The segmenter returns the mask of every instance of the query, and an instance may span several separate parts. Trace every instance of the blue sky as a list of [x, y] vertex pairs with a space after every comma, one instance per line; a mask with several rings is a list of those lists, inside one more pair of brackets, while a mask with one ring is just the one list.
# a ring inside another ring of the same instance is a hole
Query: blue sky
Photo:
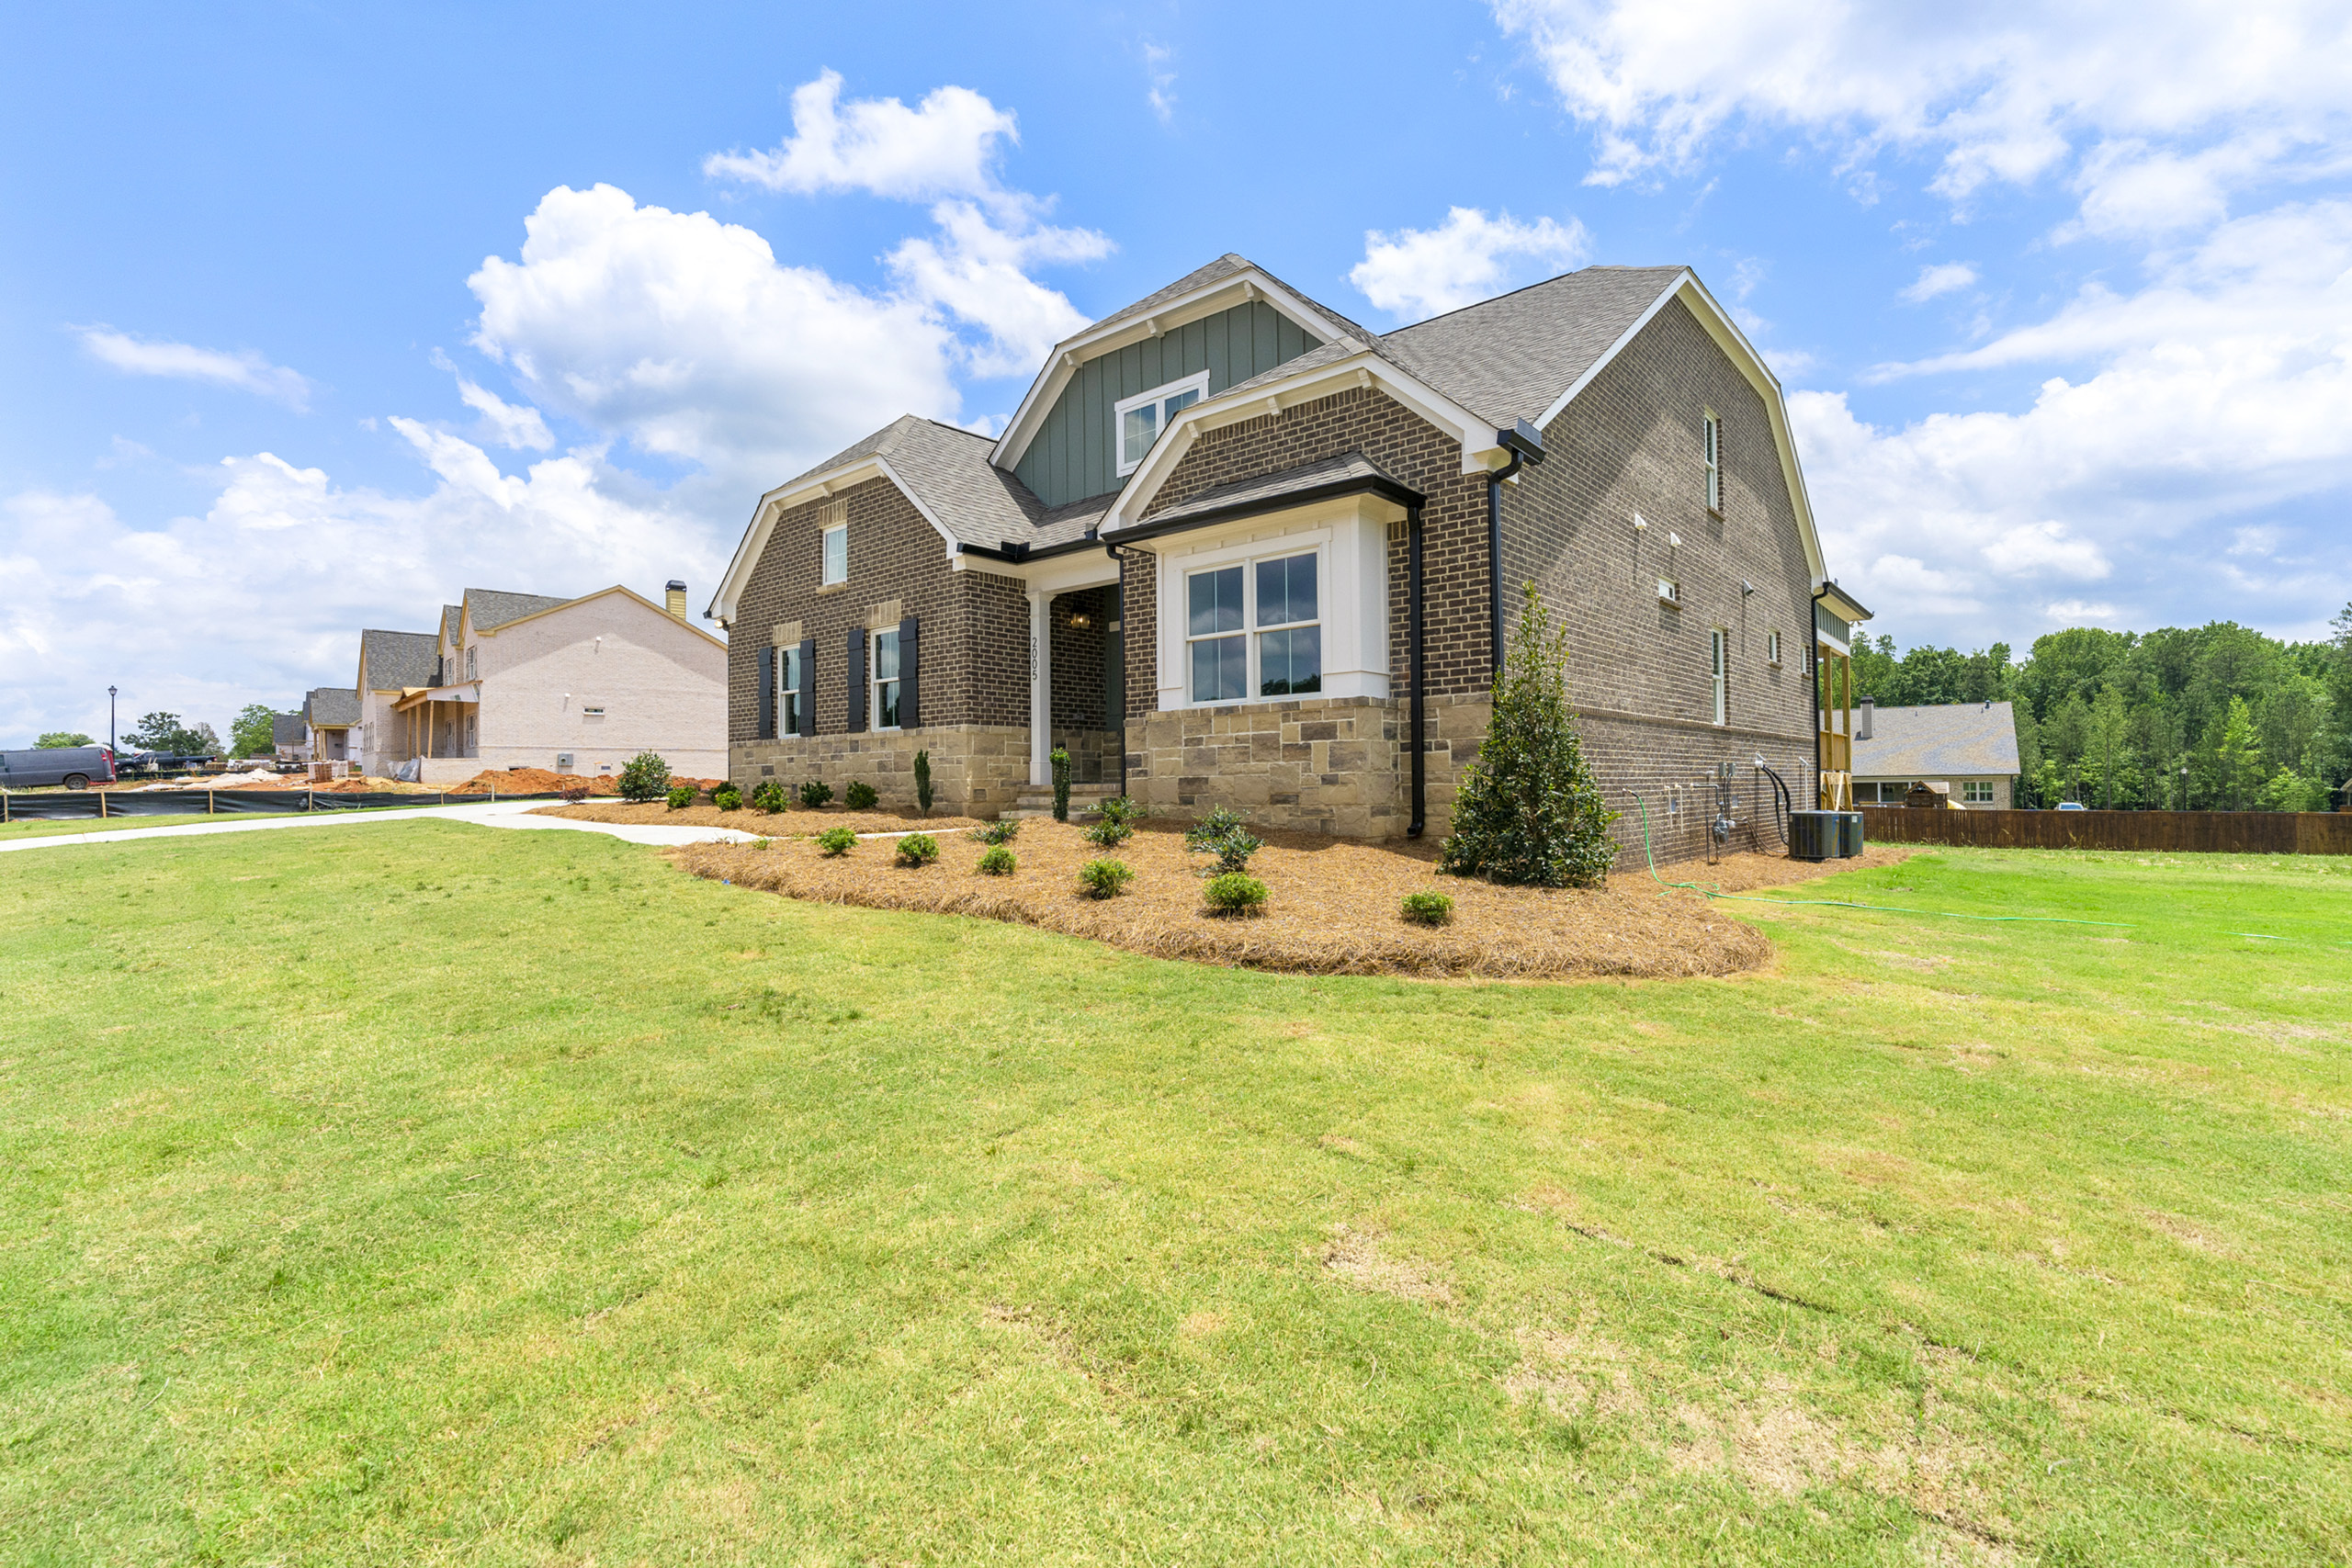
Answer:
[[2067, 623], [2141, 628], [2222, 618], [2312, 637], [2352, 598], [2344, 462], [2352, 448], [2352, 15], [2340, 6], [2094, 6], [1941, 15], [1755, 0], [1660, 6], [1515, 0], [1494, 6], [1037, 6], [996, 9], [319, 6], [20, 8], [0, 65], [0, 744], [51, 728], [103, 728], [105, 694], [209, 720], [352, 677], [359, 626], [422, 627], [467, 585], [563, 593], [686, 577], [703, 603], [758, 492], [905, 411], [992, 428], [1015, 407], [1045, 343], [1230, 249], [1377, 328], [1588, 263], [1688, 263], [1738, 312], [1783, 379], [1833, 570], [1903, 643], [2014, 644]]

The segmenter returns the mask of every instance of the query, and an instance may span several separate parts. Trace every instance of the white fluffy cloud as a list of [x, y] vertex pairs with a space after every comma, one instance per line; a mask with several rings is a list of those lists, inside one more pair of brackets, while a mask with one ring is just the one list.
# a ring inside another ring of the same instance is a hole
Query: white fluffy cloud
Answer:
[[100, 498], [87, 493], [23, 492], [0, 502], [0, 574], [12, 587], [0, 600], [0, 666], [35, 673], [0, 688], [0, 733], [15, 736], [67, 725], [94, 732], [105, 723], [105, 686], [120, 683], [124, 718], [159, 708], [206, 720], [225, 733], [227, 717], [249, 700], [290, 705], [310, 686], [350, 682], [362, 625], [430, 630], [438, 605], [469, 584], [570, 594], [625, 582], [649, 593], [673, 575], [709, 584], [723, 563], [724, 543], [585, 449], [538, 461], [521, 475], [503, 476], [481, 447], [404, 419], [391, 422], [433, 476], [421, 496], [337, 487], [321, 468], [298, 467], [268, 453], [222, 460], [217, 493], [204, 513], [148, 528], [130, 526]]
[[794, 133], [772, 152], [713, 153], [705, 160], [705, 175], [801, 194], [860, 190], [898, 199], [924, 200], [944, 196], [984, 197], [999, 190], [992, 168], [1000, 142], [1018, 141], [1015, 116], [972, 90], [949, 85], [933, 90], [912, 110], [896, 97], [840, 103], [842, 77], [830, 69], [793, 92]]
[[953, 344], [967, 369], [985, 378], [1030, 372], [1055, 343], [1083, 327], [1086, 319], [1059, 293], [1029, 276], [1037, 267], [1096, 260], [1113, 249], [1106, 237], [1091, 230], [1056, 227], [1046, 220], [1052, 203], [1003, 185], [997, 168], [1002, 147], [1019, 141], [1015, 117], [968, 88], [941, 86], [910, 110], [897, 97], [841, 102], [842, 77], [829, 70], [793, 94], [794, 133], [772, 152], [712, 154], [704, 164], [707, 175], [797, 194], [856, 191], [893, 199], [931, 201], [935, 233], [903, 241], [888, 258], [899, 301], [919, 308], [943, 329], [957, 322], [979, 334], [979, 342]]
[[1919, 277], [1911, 285], [1900, 291], [1901, 298], [1914, 303], [1921, 303], [1942, 295], [1968, 288], [1977, 282], [1979, 274], [1973, 265], [1964, 263], [1946, 263], [1928, 265], [1922, 268]]
[[1364, 259], [1349, 273], [1349, 281], [1378, 308], [1400, 319], [1418, 319], [1464, 306], [1502, 292], [1522, 273], [1563, 271], [1579, 265], [1590, 253], [1590, 237], [1581, 222], [1572, 218], [1564, 225], [1548, 217], [1525, 224], [1502, 212], [1490, 219], [1482, 209], [1453, 207], [1442, 224], [1430, 230], [1367, 231]]
[[83, 347], [100, 362], [125, 374], [209, 382], [274, 399], [298, 410], [306, 408], [311, 389], [308, 379], [294, 370], [275, 365], [253, 351], [227, 352], [172, 342], [143, 339], [100, 325], [78, 330]]
[[[2352, 11], [2329, 0], [2268, 0], [2222, 8], [2192, 0], [2109, 0], [1992, 13], [1975, 6], [1894, 7], [1850, 0], [1700, 0], [1667, 6], [1616, 0], [1497, 0], [1498, 21], [1528, 38], [1568, 110], [1597, 131], [1600, 153], [1589, 178], [1603, 184], [1693, 165], [1713, 143], [1746, 125], [1813, 136], [1850, 164], [1890, 147], [1939, 157], [1934, 189], [1959, 201], [1990, 181], [2029, 182], [2063, 167], [2078, 146], [2113, 144], [2108, 162], [2085, 168], [2086, 210], [2112, 186], [2140, 181], [2140, 196], [2117, 199], [2142, 221], [2169, 222], [2173, 203], [2206, 204], [2201, 180], [2229, 183], [2312, 162], [2352, 113]], [[2174, 138], [2223, 149], [2168, 199], [2148, 177], [2152, 149]]]
[[554, 439], [538, 409], [510, 404], [461, 375], [457, 381], [461, 402], [481, 414], [484, 437], [506, 447], [546, 451], [554, 446]]
[[957, 411], [952, 334], [919, 299], [870, 295], [813, 268], [779, 264], [766, 240], [747, 228], [635, 202], [626, 192], [603, 184], [586, 191], [557, 187], [525, 221], [526, 240], [515, 261], [492, 256], [468, 281], [481, 307], [475, 345], [509, 367], [537, 402], [644, 449], [766, 487], [908, 412], [948, 419]]

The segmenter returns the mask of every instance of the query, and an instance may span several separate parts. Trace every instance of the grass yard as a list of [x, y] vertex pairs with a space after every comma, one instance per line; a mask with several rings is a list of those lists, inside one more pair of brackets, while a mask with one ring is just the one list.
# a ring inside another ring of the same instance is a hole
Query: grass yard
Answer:
[[79, 819], [16, 821], [0, 825], [0, 843], [22, 839], [70, 835], [96, 832], [214, 822], [221, 820], [200, 810], [192, 814]]
[[1781, 895], [2127, 921], [2130, 931], [1721, 904], [1771, 931], [1778, 962], [1736, 980], [1523, 985], [1288, 976], [1160, 962], [1001, 922], [806, 904], [682, 874], [655, 852], [596, 837], [412, 822], [0, 856], [0, 1562], [2327, 1562], [2352, 1557], [2352, 866], [2319, 862], [1943, 852]]

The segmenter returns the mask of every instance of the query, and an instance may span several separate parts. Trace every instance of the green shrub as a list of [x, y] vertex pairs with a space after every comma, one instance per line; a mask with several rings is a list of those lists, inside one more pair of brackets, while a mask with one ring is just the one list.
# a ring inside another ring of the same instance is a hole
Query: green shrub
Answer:
[[1215, 875], [1204, 886], [1204, 899], [1210, 911], [1216, 915], [1252, 915], [1261, 912], [1268, 897], [1268, 889], [1263, 882], [1244, 873], [1236, 871]]
[[897, 863], [903, 867], [916, 868], [930, 864], [936, 861], [940, 852], [937, 839], [927, 833], [914, 833], [899, 840], [896, 853]]
[[1111, 859], [1096, 859], [1085, 863], [1077, 873], [1081, 892], [1087, 897], [1098, 899], [1108, 899], [1120, 894], [1133, 878], [1133, 871], [1123, 863]]
[[826, 830], [816, 837], [815, 842], [826, 857], [836, 857], [846, 854], [858, 841], [854, 830], [844, 826], [839, 826]]
[[914, 759], [913, 772], [919, 812], [927, 816], [933, 801], [933, 787], [930, 760], [927, 750], [919, 750]]
[[1453, 903], [1450, 896], [1440, 892], [1425, 891], [1405, 895], [1401, 902], [1401, 916], [1408, 922], [1433, 926], [1447, 924], [1453, 917]]
[[693, 806], [698, 792], [694, 785], [682, 784], [674, 785], [669, 790], [666, 797], [668, 808], [672, 810], [684, 809]]
[[878, 802], [878, 795], [874, 787], [861, 781], [852, 781], [845, 786], [844, 804], [851, 810], [862, 811], [873, 809]]
[[989, 847], [978, 859], [977, 869], [979, 874], [992, 875], [1011, 875], [1017, 868], [1017, 858], [1012, 850], [1000, 843]]
[[781, 783], [772, 778], [763, 781], [755, 787], [749, 798], [752, 806], [764, 812], [772, 814], [786, 810], [789, 799]]
[[1250, 859], [1262, 845], [1262, 840], [1250, 832], [1245, 820], [1230, 808], [1219, 807], [1194, 823], [1183, 835], [1186, 850], [1216, 856], [1215, 865], [1201, 874], [1206, 875], [1232, 874], [1246, 872]]
[[832, 799], [833, 792], [830, 785], [816, 780], [808, 780], [800, 785], [797, 792], [798, 802], [804, 808], [820, 809]]
[[618, 792], [623, 798], [643, 803], [663, 798], [669, 789], [670, 771], [665, 761], [656, 753], [644, 750], [625, 765], [618, 778]]
[[1124, 795], [1106, 799], [1098, 805], [1096, 819], [1081, 830], [1089, 840], [1104, 849], [1114, 849], [1134, 835], [1133, 822], [1147, 815], [1146, 808], [1127, 796]]
[[1007, 818], [967, 830], [967, 836], [975, 841], [990, 846], [999, 846], [1011, 842], [1018, 836], [1022, 824], [1019, 818]]
[[1452, 875], [1480, 875], [1508, 885], [1600, 886], [1617, 851], [1606, 829], [1618, 815], [1604, 808], [1598, 785], [1585, 759], [1566, 690], [1566, 635], [1555, 629], [1531, 581], [1505, 668], [1495, 678], [1491, 720], [1476, 759], [1464, 773], [1437, 869]]
[[732, 811], [740, 808], [742, 804], [742, 797], [739, 789], [732, 783], [724, 783], [715, 788], [712, 793], [713, 804], [721, 811]]

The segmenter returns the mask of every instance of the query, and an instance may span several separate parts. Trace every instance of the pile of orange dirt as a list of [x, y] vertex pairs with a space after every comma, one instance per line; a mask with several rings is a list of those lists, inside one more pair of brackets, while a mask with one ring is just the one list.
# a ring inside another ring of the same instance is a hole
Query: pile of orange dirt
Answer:
[[980, 825], [974, 818], [942, 814], [925, 818], [915, 813], [885, 808], [854, 811], [837, 805], [813, 810], [797, 807], [773, 815], [747, 805], [726, 812], [707, 802], [672, 811], [664, 802], [598, 802], [537, 808], [533, 814], [594, 821], [683, 827], [724, 827], [759, 835], [808, 837], [842, 826], [859, 833], [922, 830], [951, 833]]
[[288, 791], [310, 790], [317, 793], [377, 793], [433, 794], [432, 787], [378, 778], [350, 777], [311, 783], [302, 774], [288, 774], [276, 778], [222, 784], [215, 787], [223, 791], [237, 790]]
[[[494, 789], [501, 795], [521, 795], [560, 793], [579, 790], [596, 796], [610, 796], [618, 795], [617, 775], [603, 774], [590, 777], [535, 768], [484, 771], [461, 784], [446, 787], [450, 794], [483, 794]], [[717, 779], [699, 779], [673, 774], [671, 785], [689, 784], [705, 793], [724, 781]]]
[[[1644, 873], [1616, 874], [1599, 890], [1508, 887], [1435, 874], [1436, 844], [1376, 843], [1271, 832], [1249, 868], [1271, 891], [1263, 914], [1244, 918], [1213, 916], [1202, 904], [1201, 856], [1183, 850], [1181, 824], [1151, 823], [1111, 854], [1135, 872], [1127, 893], [1103, 901], [1082, 897], [1074, 879], [1080, 863], [1105, 855], [1073, 826], [1042, 819], [1025, 822], [1012, 845], [1019, 867], [1011, 876], [976, 874], [982, 846], [959, 833], [941, 834], [938, 862], [914, 870], [896, 864], [895, 840], [865, 840], [844, 857], [824, 857], [808, 840], [775, 838], [767, 845], [703, 844], [670, 852], [685, 869], [703, 876], [815, 901], [967, 915], [1035, 926], [1159, 957], [1288, 972], [1521, 979], [1724, 976], [1763, 966], [1772, 953], [1765, 935], [1697, 893], [1661, 888]], [[1666, 880], [1699, 881], [1730, 892], [1895, 863], [1911, 852], [1880, 845], [1861, 859], [1815, 864], [1749, 853], [1671, 868]], [[1433, 928], [1406, 922], [1399, 901], [1408, 892], [1443, 892], [1454, 901], [1451, 922]]]

